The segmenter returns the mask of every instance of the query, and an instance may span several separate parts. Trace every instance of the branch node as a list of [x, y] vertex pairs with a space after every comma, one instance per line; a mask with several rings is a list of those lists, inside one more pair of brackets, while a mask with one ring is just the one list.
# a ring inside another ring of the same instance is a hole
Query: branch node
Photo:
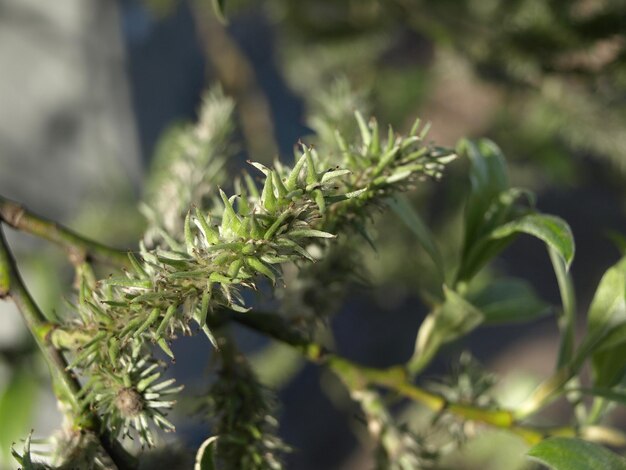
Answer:
[[12, 227], [17, 229], [23, 216], [24, 216], [25, 210], [22, 206], [16, 203], [10, 202], [7, 201], [0, 209], [0, 216], [6, 223]]

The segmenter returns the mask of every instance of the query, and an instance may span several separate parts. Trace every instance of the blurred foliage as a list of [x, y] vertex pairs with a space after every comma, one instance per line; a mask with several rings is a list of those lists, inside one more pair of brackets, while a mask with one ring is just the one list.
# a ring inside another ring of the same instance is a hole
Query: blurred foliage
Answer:
[[[325, 88], [337, 73], [347, 73], [351, 82], [372, 90], [376, 112], [390, 122], [400, 122], [421, 107], [430, 108], [433, 97], [446, 100], [446, 90], [437, 93], [441, 79], [441, 64], [450, 61], [472, 67], [459, 75], [457, 66], [453, 79], [467, 84], [466, 94], [485, 92], [470, 83], [473, 79], [489, 85], [498, 100], [497, 107], [474, 108], [470, 97], [460, 97], [465, 103], [439, 103], [456, 109], [465, 107], [468, 121], [477, 118], [484, 122], [479, 129], [469, 128], [473, 133], [492, 134], [512, 157], [533, 161], [550, 174], [552, 184], [574, 176], [577, 168], [571, 154], [586, 154], [611, 162], [619, 171], [626, 171], [624, 98], [626, 89], [626, 3], [622, 0], [541, 1], [531, 0], [501, 1], [476, 1], [380, 0], [300, 1], [269, 0], [254, 9], [264, 8], [279, 34], [278, 51], [290, 83], [305, 96], [312, 90]], [[465, 133], [466, 122], [457, 137]]]

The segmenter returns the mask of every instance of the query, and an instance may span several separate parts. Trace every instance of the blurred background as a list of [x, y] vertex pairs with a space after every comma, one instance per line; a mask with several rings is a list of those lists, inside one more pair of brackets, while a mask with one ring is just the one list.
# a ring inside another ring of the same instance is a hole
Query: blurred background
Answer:
[[[417, 115], [432, 123], [430, 139], [443, 146], [453, 146], [460, 137], [489, 137], [499, 144], [507, 157], [513, 186], [527, 187], [538, 193], [538, 208], [569, 221], [578, 246], [572, 273], [583, 312], [601, 275], [619, 256], [614, 234], [626, 233], [626, 2], [621, 0], [305, 0], [226, 1], [227, 25], [218, 21], [208, 0], [0, 0], [0, 193], [100, 241], [131, 248], [141, 236], [144, 222], [137, 208], [160, 136], [175, 123], [195, 120], [203, 90], [217, 82], [236, 100], [240, 152], [229, 165], [234, 172], [249, 158], [267, 163], [278, 157], [291, 160], [294, 143], [311, 132], [308, 117], [338, 99], [352, 99], [383, 123], [406, 131]], [[429, 283], [427, 259], [410, 233], [392, 217], [386, 217], [376, 226], [377, 251], [362, 249], [371, 286], [352, 286], [330, 322], [338, 352], [372, 367], [404, 362], [412, 352], [415, 334], [426, 309], [419, 296]], [[264, 382], [279, 389], [281, 436], [296, 450], [286, 458], [288, 469], [369, 469], [365, 426], [331, 377], [243, 330], [239, 336]], [[43, 437], [58, 427], [58, 415], [43, 366], [17, 312], [6, 302], [0, 305], [0, 468], [12, 468], [9, 446], [32, 429]], [[427, 377], [446, 373], [462, 351], [467, 349], [490, 370], [501, 375], [499, 385], [509, 400], [551, 372], [557, 347], [554, 316], [530, 324], [481, 328], [461, 344], [450, 345], [426, 373]], [[61, 309], [59, 299], [70, 291], [73, 272], [57, 249], [23, 234], [8, 233], [22, 271], [43, 309]], [[441, 184], [426, 183], [411, 197], [436, 234], [444, 252], [453, 256], [460, 244], [459, 222], [467, 181], [467, 164], [455, 162]], [[521, 237], [490, 270], [525, 278], [545, 301], [558, 305], [558, 291], [545, 250], [540, 243]], [[186, 338], [175, 344], [178, 362], [171, 372], [186, 384], [190, 402], [206, 390], [211, 350], [202, 338]], [[492, 435], [468, 446], [464, 455], [451, 456], [450, 468], [500, 469], [523, 465], [493, 457], [494, 442], [505, 460], [523, 445], [505, 436]], [[177, 416], [179, 436], [190, 449], [198, 446], [209, 432], [205, 424], [189, 419], [184, 402]], [[408, 421], [416, 410], [399, 410]]]

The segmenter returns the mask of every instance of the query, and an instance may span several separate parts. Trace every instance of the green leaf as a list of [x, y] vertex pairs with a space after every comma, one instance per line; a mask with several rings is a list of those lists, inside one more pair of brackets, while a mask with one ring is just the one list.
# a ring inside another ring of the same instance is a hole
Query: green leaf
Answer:
[[484, 316], [480, 311], [454, 291], [444, 286], [445, 301], [428, 315], [422, 324], [418, 332], [414, 354], [408, 365], [409, 369], [412, 373], [417, 373], [425, 367], [443, 344], [453, 341], [463, 336], [471, 331], [484, 321]]
[[484, 193], [497, 194], [509, 187], [509, 183], [507, 174], [506, 163], [501, 151], [497, 145], [491, 141], [486, 139], [482, 139], [477, 142], [472, 142], [463, 138], [457, 145], [457, 154], [462, 154], [467, 155], [471, 163], [471, 168], [470, 179], [473, 193], [478, 195]]
[[302, 154], [302, 155], [298, 160], [295, 165], [288, 177], [286, 185], [287, 189], [291, 191], [295, 190], [298, 186], [298, 180], [300, 173], [306, 162], [307, 158], [306, 154]]
[[191, 229], [191, 213], [192, 212], [188, 211], [185, 218], [184, 225], [184, 235], [187, 253], [192, 256], [194, 247], [193, 239], [194, 241], [193, 235]]
[[315, 164], [311, 150], [305, 144], [303, 147], [304, 153], [306, 157], [306, 165], [307, 169], [306, 180], [306, 185], [313, 185], [319, 183], [320, 179], [316, 169]]
[[245, 229], [239, 216], [236, 212], [233, 206], [233, 203], [237, 196], [228, 197], [220, 187], [219, 192], [224, 205], [224, 211], [222, 217], [222, 229], [237, 235], [245, 236]]
[[278, 230], [285, 222], [289, 217], [293, 215], [289, 210], [282, 212], [279, 216], [266, 231], [263, 236], [266, 241], [270, 239], [275, 235]]
[[[152, 281], [148, 280], [132, 279], [124, 277], [113, 277], [102, 281], [101, 282], [106, 285], [135, 288], [144, 289], [152, 289]], [[163, 259], [159, 256], [159, 260], [163, 262]], [[168, 260], [167, 258], [164, 259]]]
[[266, 177], [264, 186], [262, 191], [261, 200], [262, 205], [266, 209], [268, 213], [273, 214], [277, 207], [277, 199], [274, 192], [273, 181], [273, 177]]
[[157, 254], [156, 258], [158, 262], [177, 268], [187, 268], [188, 262], [191, 258], [185, 254], [184, 256], [180, 253], [170, 252], [166, 252], [168, 256], [161, 255]]
[[346, 169], [339, 169], [335, 170], [331, 170], [324, 173], [321, 179], [321, 184], [326, 184], [334, 179], [339, 178], [346, 175], [351, 173], [351, 171]]
[[336, 236], [330, 233], [318, 230], [312, 229], [296, 229], [286, 233], [290, 238], [335, 238]]
[[212, 245], [219, 243], [219, 236], [217, 231], [210, 226], [208, 221], [200, 209], [196, 207], [195, 212], [196, 217], [195, 221], [197, 226], [203, 233], [207, 243]]
[[352, 199], [358, 197], [367, 191], [367, 188], [364, 188], [357, 190], [344, 194], [345, 199]]
[[394, 199], [390, 199], [388, 203], [390, 207], [402, 221], [406, 224], [416, 237], [419, 242], [429, 255], [437, 269], [442, 281], [445, 273], [443, 259], [435, 242], [432, 234], [419, 215], [408, 202], [405, 198], [400, 196]]
[[138, 329], [133, 332], [133, 337], [136, 338], [149, 328], [153, 324], [157, 321], [161, 313], [160, 309], [154, 308], [145, 320]]
[[526, 233], [536, 237], [545, 242], [548, 246], [552, 248], [563, 258], [568, 270], [574, 258], [575, 248], [574, 239], [570, 227], [565, 221], [560, 218], [553, 216], [541, 214], [529, 214], [505, 224], [492, 231], [490, 237], [496, 239], [506, 238], [516, 233]]
[[132, 266], [135, 271], [139, 276], [144, 277], [149, 277], [147, 273], [139, 261], [133, 253], [129, 251], [127, 255]]
[[586, 394], [616, 402], [623, 405], [626, 405], [626, 389], [615, 389], [607, 388], [596, 387], [592, 388], [581, 388], [575, 390]]
[[175, 357], [165, 338], [158, 338], [157, 343], [162, 350], [174, 361]]
[[502, 250], [513, 240], [513, 236], [495, 239], [491, 237], [491, 233], [500, 226], [529, 212], [528, 208], [517, 203], [521, 196], [529, 197], [531, 208], [533, 204], [533, 196], [527, 191], [509, 187], [504, 158], [497, 146], [488, 140], [482, 140], [477, 143], [464, 140], [457, 145], [457, 153], [468, 157], [471, 163], [470, 172], [471, 189], [465, 211], [465, 232], [460, 264], [456, 278], [456, 282], [467, 282], [492, 258]]
[[470, 175], [471, 189], [469, 199], [466, 208], [466, 225], [465, 244], [466, 248], [473, 245], [476, 240], [481, 237], [481, 228], [484, 222], [485, 216], [494, 199], [501, 193], [509, 188], [509, 183], [506, 171], [506, 164], [503, 156], [497, 146], [488, 140], [482, 140], [477, 143], [462, 139], [457, 146], [457, 154], [467, 156], [471, 162]]
[[225, 6], [226, 0], [211, 0], [214, 13], [219, 20], [219, 21], [223, 23], [227, 23], [227, 21], [225, 15]]
[[272, 170], [271, 175], [273, 179], [274, 185], [278, 193], [278, 197], [281, 199], [285, 197], [287, 195], [288, 191], [278, 173]]
[[[22, 453], [20, 456], [19, 452], [15, 449], [15, 443], [12, 444], [10, 452], [17, 462], [22, 465], [21, 470], [39, 470], [46, 467], [42, 465], [35, 464], [32, 460], [31, 455], [31, 443], [33, 431], [31, 430], [24, 442]], [[6, 461], [8, 462], [8, 458]]]
[[588, 336], [593, 337], [604, 336], [606, 332], [626, 322], [626, 256], [607, 271], [602, 278], [595, 293], [588, 312]]
[[198, 450], [195, 461], [194, 470], [216, 470], [217, 468], [215, 460], [215, 453], [217, 442], [218, 436], [212, 436], [204, 441]]
[[604, 386], [611, 386], [622, 378], [615, 372], [622, 371], [626, 365], [626, 357], [621, 353], [626, 343], [626, 256], [607, 271], [601, 279], [588, 311], [587, 335], [580, 346], [576, 362], [580, 364], [592, 354], [594, 384]]
[[524, 280], [512, 278], [505, 279], [494, 279], [477, 292], [468, 295], [466, 299], [479, 310], [481, 311], [485, 318], [485, 322], [490, 324], [527, 321], [535, 319], [550, 312], [550, 305], [538, 298], [532, 286]]
[[246, 259], [247, 265], [252, 269], [258, 273], [263, 275], [271, 280], [272, 284], [275, 284], [276, 280], [276, 275], [272, 269], [260, 260], [254, 257], [250, 257]]
[[528, 455], [532, 458], [537, 460], [555, 470], [626, 470], [626, 459], [608, 450], [603, 447], [580, 439], [560, 437], [552, 437], [542, 441], [530, 449]]
[[266, 177], [270, 175], [271, 171], [268, 167], [260, 163], [248, 160], [249, 164], [257, 169], [265, 175]]
[[599, 347], [592, 357], [592, 375], [594, 385], [598, 387], [611, 387], [621, 382], [626, 375], [626, 333], [621, 327], [622, 342], [609, 348], [605, 349]]
[[[626, 258], [622, 258], [618, 263], [609, 269], [600, 280], [587, 314], [587, 335], [579, 347], [575, 361], [576, 365], [581, 365], [587, 357], [599, 351], [607, 351], [626, 341], [626, 293]], [[597, 381], [597, 371], [593, 371]]]
[[369, 147], [372, 139], [372, 135], [368, 126], [362, 114], [358, 111], [355, 111], [355, 115], [361, 135], [361, 138], [365, 147]]

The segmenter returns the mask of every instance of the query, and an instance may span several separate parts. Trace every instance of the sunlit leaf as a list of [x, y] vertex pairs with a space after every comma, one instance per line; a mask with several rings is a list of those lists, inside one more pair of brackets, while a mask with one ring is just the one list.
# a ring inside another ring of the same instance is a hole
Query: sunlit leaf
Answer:
[[450, 342], [463, 336], [471, 331], [484, 321], [484, 315], [472, 305], [451, 289], [444, 287], [445, 301], [428, 315], [421, 325], [417, 337], [414, 355], [409, 364], [409, 369], [414, 373], [422, 369], [432, 358], [443, 344]]
[[557, 217], [543, 214], [529, 214], [499, 227], [491, 233], [491, 238], [499, 239], [508, 237], [516, 233], [525, 233], [536, 237], [543, 241], [549, 246], [558, 252], [565, 262], [568, 269], [571, 264], [574, 257], [575, 248], [574, 239], [569, 225], [563, 220]]
[[215, 448], [217, 444], [218, 436], [212, 436], [204, 441], [198, 450], [195, 461], [194, 470], [216, 470], [215, 455]]

